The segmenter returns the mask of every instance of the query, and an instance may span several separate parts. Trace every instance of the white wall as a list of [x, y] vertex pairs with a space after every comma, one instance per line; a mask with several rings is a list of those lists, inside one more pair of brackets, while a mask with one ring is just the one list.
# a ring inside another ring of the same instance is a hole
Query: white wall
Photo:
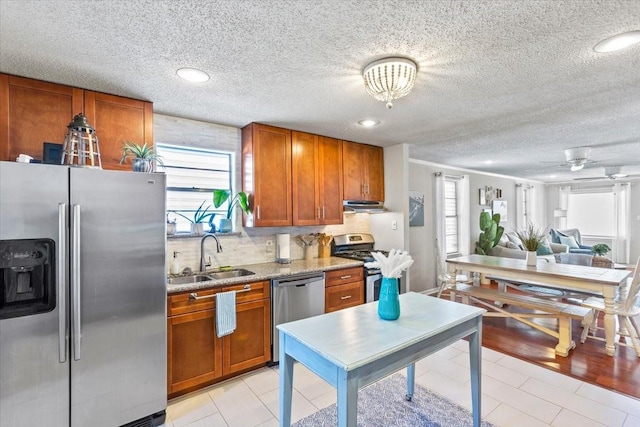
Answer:
[[482, 209], [490, 207], [479, 205], [479, 189], [491, 186], [502, 190], [502, 200], [506, 200], [508, 204], [508, 210], [507, 221], [500, 224], [508, 231], [515, 229], [516, 184], [525, 182], [535, 187], [536, 208], [532, 215], [539, 227], [545, 227], [547, 207], [546, 200], [546, 189], [544, 184], [509, 177], [477, 173], [477, 172], [459, 170], [436, 164], [410, 159], [408, 164], [409, 178], [409, 190], [425, 194], [425, 226], [409, 227], [409, 249], [415, 261], [414, 265], [410, 268], [412, 290], [417, 291], [426, 290], [437, 286], [436, 279], [437, 275], [435, 259], [435, 234], [434, 177], [435, 172], [441, 172], [452, 175], [469, 175], [470, 225], [470, 240], [469, 244], [470, 254], [475, 252], [474, 246], [479, 234], [478, 218]]

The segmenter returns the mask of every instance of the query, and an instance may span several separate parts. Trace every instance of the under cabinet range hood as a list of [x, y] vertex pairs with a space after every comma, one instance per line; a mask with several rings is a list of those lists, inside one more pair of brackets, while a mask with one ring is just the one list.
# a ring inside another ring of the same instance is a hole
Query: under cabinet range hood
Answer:
[[344, 212], [363, 213], [381, 213], [389, 211], [383, 206], [383, 202], [377, 201], [343, 201], [343, 208]]

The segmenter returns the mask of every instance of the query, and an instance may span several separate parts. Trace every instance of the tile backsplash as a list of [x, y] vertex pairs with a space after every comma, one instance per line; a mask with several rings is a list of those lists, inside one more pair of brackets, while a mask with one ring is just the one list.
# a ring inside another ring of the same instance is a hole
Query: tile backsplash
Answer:
[[[291, 233], [291, 251], [290, 256], [291, 260], [303, 258], [303, 248], [294, 237], [301, 234], [318, 233], [324, 233], [334, 235], [349, 233], [370, 233], [369, 220], [369, 214], [365, 213], [344, 214], [344, 223], [340, 225], [293, 227], [237, 228], [240, 234], [235, 233], [231, 235], [218, 234], [223, 251], [217, 254], [214, 239], [208, 239], [205, 243], [205, 260], [211, 258], [212, 269], [221, 266], [234, 266], [261, 263], [274, 262], [276, 254], [275, 247], [276, 234], [283, 233]], [[173, 251], [179, 252], [178, 257], [181, 270], [188, 267], [195, 271], [199, 271], [201, 238], [193, 237], [172, 237], [167, 240], [167, 271], [173, 262]], [[273, 241], [272, 252], [267, 252], [267, 240]], [[314, 249], [317, 258], [317, 245]]]

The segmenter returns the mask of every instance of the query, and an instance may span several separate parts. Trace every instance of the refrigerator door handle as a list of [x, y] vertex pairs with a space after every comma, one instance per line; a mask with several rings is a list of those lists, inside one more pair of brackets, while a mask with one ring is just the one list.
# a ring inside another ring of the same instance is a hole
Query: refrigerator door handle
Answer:
[[66, 304], [66, 268], [67, 260], [66, 256], [67, 244], [67, 206], [65, 202], [58, 205], [58, 223], [57, 278], [57, 293], [58, 299], [57, 303], [59, 312], [58, 326], [59, 340], [59, 363], [65, 363], [67, 359], [67, 355]]
[[81, 359], [81, 300], [80, 289], [81, 289], [80, 278], [80, 205], [73, 205], [72, 226], [71, 270], [72, 269], [71, 275], [73, 307], [72, 331], [73, 343], [73, 356], [76, 361]]

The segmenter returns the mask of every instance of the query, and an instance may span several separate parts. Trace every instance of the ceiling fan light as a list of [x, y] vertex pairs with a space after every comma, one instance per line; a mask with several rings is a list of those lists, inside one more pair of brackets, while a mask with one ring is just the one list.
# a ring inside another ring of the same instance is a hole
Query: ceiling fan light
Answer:
[[417, 65], [412, 61], [406, 58], [396, 57], [390, 57], [375, 61], [366, 66], [363, 73], [365, 88], [369, 94], [379, 101], [386, 102], [387, 109], [393, 107], [392, 101], [405, 96], [410, 92], [414, 85], [417, 71]]
[[594, 51], [601, 53], [605, 53], [620, 50], [638, 43], [640, 42], [640, 31], [636, 30], [615, 35], [606, 39], [601, 41], [594, 46]]
[[570, 170], [573, 172], [578, 171], [584, 168], [584, 163], [580, 163], [582, 164], [575, 164], [571, 166]]

